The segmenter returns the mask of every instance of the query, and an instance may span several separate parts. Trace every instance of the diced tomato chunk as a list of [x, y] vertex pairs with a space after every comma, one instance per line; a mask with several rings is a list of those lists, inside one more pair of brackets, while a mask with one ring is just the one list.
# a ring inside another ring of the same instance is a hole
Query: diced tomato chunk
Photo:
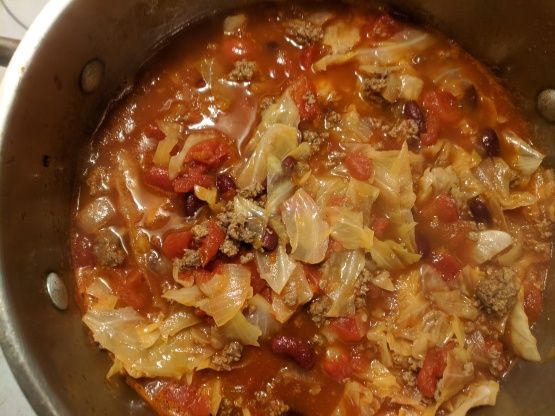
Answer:
[[311, 44], [311, 45], [304, 47], [300, 54], [299, 59], [301, 69], [305, 70], [309, 70], [314, 62], [319, 58], [321, 53], [321, 49], [320, 45], [316, 44]]
[[438, 116], [432, 112], [428, 112], [426, 116], [426, 127], [425, 131], [421, 135], [421, 141], [422, 145], [429, 146], [434, 144], [437, 142], [439, 134], [440, 125]]
[[458, 258], [446, 252], [440, 253], [432, 253], [432, 264], [441, 274], [443, 279], [447, 282], [452, 281], [456, 277], [458, 273], [462, 268], [462, 264]]
[[162, 189], [166, 191], [172, 191], [173, 189], [172, 183], [169, 177], [167, 169], [156, 166], [153, 166], [145, 172], [144, 171], [143, 177], [143, 181], [148, 185]]
[[220, 139], [211, 139], [199, 143], [191, 147], [185, 159], [187, 162], [194, 161], [201, 163], [209, 167], [215, 167], [220, 165], [228, 159], [233, 151], [230, 145]]
[[221, 51], [224, 57], [228, 60], [233, 61], [244, 58], [248, 56], [253, 55], [256, 50], [256, 46], [253, 40], [246, 36], [230, 35], [232, 36], [224, 36], [223, 40], [221, 44]]
[[434, 397], [434, 396], [438, 381], [442, 376], [446, 366], [447, 354], [453, 349], [455, 345], [454, 343], [449, 343], [440, 348], [435, 347], [428, 350], [424, 359], [422, 367], [417, 376], [417, 386], [423, 396], [430, 398]]
[[122, 303], [139, 311], [146, 309], [147, 307], [151, 305], [152, 297], [148, 283], [145, 277], [140, 270], [131, 270], [120, 276], [119, 275], [112, 279], [112, 284], [114, 285], [116, 293]]
[[165, 256], [170, 259], [181, 257], [187, 247], [188, 249], [193, 237], [191, 231], [187, 230], [182, 231], [177, 231], [167, 234], [164, 238], [162, 246], [162, 251]]
[[524, 308], [525, 312], [529, 319], [530, 323], [536, 322], [540, 315], [543, 309], [543, 303], [541, 290], [533, 284], [528, 284], [524, 286]]
[[302, 121], [312, 120], [318, 116], [321, 110], [317, 101], [316, 100], [316, 93], [313, 85], [309, 79], [304, 75], [298, 78], [290, 85], [289, 90], [292, 98], [299, 110], [299, 114]]
[[166, 136], [164, 132], [157, 126], [154, 124], [150, 124], [148, 125], [147, 125], [144, 131], [144, 134], [149, 138], [156, 140], [163, 140]]
[[422, 106], [429, 112], [433, 113], [438, 116], [439, 121], [451, 124], [461, 120], [462, 114], [460, 110], [456, 98], [450, 93], [437, 88], [431, 89], [425, 90], [422, 95]]
[[331, 329], [335, 332], [342, 341], [349, 343], [357, 342], [361, 341], [364, 337], [367, 331], [367, 326], [359, 317], [355, 316], [343, 316], [345, 317], [340, 317], [333, 320], [330, 325]]
[[365, 25], [362, 29], [363, 36], [371, 40], [376, 41], [382, 41], [391, 38], [395, 34], [401, 30], [401, 25], [394, 19], [389, 15], [386, 14], [381, 16], [372, 24]]
[[208, 174], [206, 174], [207, 166], [201, 163], [195, 162], [190, 162], [185, 168], [183, 173], [173, 180], [173, 188], [175, 192], [184, 193], [193, 192], [195, 184], [205, 187], [210, 187], [215, 185], [215, 176]]
[[361, 153], [357, 152], [348, 152], [344, 160], [344, 163], [350, 175], [354, 178], [361, 181], [365, 181], [371, 178], [374, 172], [373, 165], [372, 161], [368, 157]]
[[202, 266], [205, 266], [211, 260], [216, 256], [220, 247], [225, 239], [225, 232], [213, 221], [208, 221], [208, 234], [203, 240], [199, 249], [199, 254]]
[[449, 223], [457, 221], [459, 218], [458, 208], [457, 207], [456, 202], [453, 197], [445, 193], [442, 193], [435, 198], [434, 202], [436, 214], [439, 220], [444, 223]]
[[337, 381], [341, 381], [351, 376], [353, 371], [349, 354], [344, 350], [337, 348], [329, 348], [326, 353], [326, 355], [322, 363], [322, 367], [324, 371], [328, 376]]
[[179, 382], [164, 380], [162, 387], [155, 396], [158, 402], [163, 403], [172, 414], [181, 414], [193, 416], [210, 416], [211, 412], [211, 399], [209, 389], [193, 385], [189, 385], [185, 382]]
[[391, 222], [388, 218], [384, 217], [378, 217], [376, 218], [375, 218], [372, 224], [372, 228], [376, 237], [380, 239], [383, 239], [388, 228]]

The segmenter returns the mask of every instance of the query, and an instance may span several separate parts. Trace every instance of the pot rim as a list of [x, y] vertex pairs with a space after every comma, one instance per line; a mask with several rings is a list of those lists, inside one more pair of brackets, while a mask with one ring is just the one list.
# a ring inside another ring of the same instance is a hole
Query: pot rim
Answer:
[[[8, 294], [7, 281], [8, 277], [0, 270], [0, 344], [10, 369], [26, 398], [36, 413], [42, 415], [58, 415], [53, 395], [49, 394], [50, 387], [42, 382], [42, 378], [38, 377], [32, 365], [32, 361], [24, 343], [18, 335], [18, 329], [12, 320], [11, 303]], [[58, 0], [48, 2], [27, 31], [15, 52], [6, 70], [0, 86], [0, 153], [6, 138], [6, 127], [10, 117], [13, 103], [16, 99], [20, 85], [26, 74], [26, 70], [33, 60], [37, 52], [41, 48], [44, 39], [74, 0]], [[2, 264], [3, 251], [0, 249], [0, 264]], [[0, 240], [0, 246], [6, 246], [6, 242]]]

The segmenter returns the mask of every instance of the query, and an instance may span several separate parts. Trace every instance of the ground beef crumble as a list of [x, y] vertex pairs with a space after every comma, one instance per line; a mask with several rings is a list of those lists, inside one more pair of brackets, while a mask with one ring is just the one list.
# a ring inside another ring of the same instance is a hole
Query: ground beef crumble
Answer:
[[101, 231], [96, 240], [94, 247], [94, 253], [100, 264], [107, 267], [116, 267], [124, 263], [126, 256], [126, 252], [123, 250], [121, 242], [119, 238], [115, 233], [108, 229], [106, 229]]
[[317, 153], [320, 149], [323, 144], [328, 141], [329, 137], [329, 133], [325, 132], [318, 132], [310, 130], [303, 130], [302, 133], [302, 141], [310, 144], [311, 149], [312, 153]]
[[324, 324], [326, 320], [326, 314], [328, 310], [329, 310], [331, 306], [331, 302], [329, 298], [325, 296], [321, 296], [316, 298], [311, 301], [308, 307], [308, 313], [314, 323], [318, 326], [320, 326]]
[[369, 102], [374, 102], [381, 103], [385, 101], [382, 95], [382, 90], [386, 87], [387, 83], [387, 73], [375, 73], [370, 76], [363, 79], [362, 84], [362, 98]]
[[257, 71], [257, 67], [255, 62], [243, 59], [235, 62], [232, 70], [228, 75], [228, 79], [235, 82], [246, 82], [251, 81], [254, 77]]
[[182, 258], [175, 260], [177, 266], [180, 271], [185, 271], [185, 270], [197, 268], [201, 266], [200, 256], [197, 250], [186, 249]]
[[215, 354], [211, 357], [211, 363], [214, 368], [218, 371], [230, 371], [234, 363], [238, 362], [241, 358], [243, 347], [238, 341], [233, 341], [227, 345], [220, 351]]
[[254, 199], [259, 197], [264, 194], [265, 190], [266, 190], [264, 185], [262, 184], [257, 184], [252, 186], [239, 190], [239, 195], [247, 199]]
[[309, 21], [300, 19], [292, 19], [286, 23], [286, 32], [287, 36], [293, 40], [297, 44], [302, 46], [311, 44], [321, 40], [323, 36], [323, 29], [320, 27]]
[[388, 132], [388, 135], [393, 138], [400, 142], [407, 142], [413, 140], [418, 140], [419, 134], [419, 130], [418, 125], [415, 120], [409, 119], [403, 119], [398, 122], [391, 127]]
[[476, 296], [480, 303], [487, 313], [491, 314], [495, 314], [500, 317], [505, 316], [510, 310], [515, 303], [519, 288], [516, 280], [514, 271], [508, 268], [502, 268], [500, 269], [491, 267], [486, 270], [484, 277], [480, 280], [476, 289]]

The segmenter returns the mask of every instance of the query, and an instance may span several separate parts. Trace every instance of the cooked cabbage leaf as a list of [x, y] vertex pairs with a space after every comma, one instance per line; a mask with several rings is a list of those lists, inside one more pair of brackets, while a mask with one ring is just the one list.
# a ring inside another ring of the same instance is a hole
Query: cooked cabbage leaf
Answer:
[[465, 392], [461, 393], [455, 400], [453, 407], [456, 409], [447, 415], [449, 416], [466, 416], [469, 410], [476, 407], [488, 405], [491, 406], [495, 405], [498, 392], [499, 392], [499, 384], [494, 381], [489, 380], [485, 381], [481, 381], [470, 384]]
[[515, 134], [513, 131], [507, 130], [502, 132], [502, 137], [507, 145], [509, 145], [514, 150], [514, 156], [509, 158], [509, 162], [513, 168], [526, 178], [530, 177], [537, 169], [541, 164], [545, 156]]
[[363, 216], [361, 212], [355, 212], [349, 208], [341, 207], [327, 207], [326, 214], [330, 224], [331, 230], [331, 236], [340, 243], [344, 248], [352, 250], [360, 248], [367, 250], [371, 250], [373, 243], [373, 238], [374, 234], [372, 230], [367, 227], [363, 226]]
[[326, 27], [323, 39], [323, 44], [329, 46], [331, 49], [332, 54], [339, 54], [344, 53], [352, 49], [360, 40], [360, 36], [359, 29], [355, 26], [346, 23], [341, 20]]
[[272, 309], [278, 322], [282, 323], [287, 321], [297, 309], [297, 307], [306, 303], [312, 299], [313, 295], [312, 289], [305, 275], [303, 265], [297, 264], [287, 284], [280, 295], [274, 295], [272, 298]]
[[402, 245], [394, 241], [390, 240], [382, 241], [374, 237], [373, 245], [370, 251], [371, 256], [375, 263], [381, 268], [389, 270], [396, 270], [401, 269], [409, 265], [417, 262], [422, 257], [418, 254], [410, 252]]
[[514, 352], [519, 356], [529, 361], [538, 362], [542, 359], [537, 348], [537, 343], [536, 339], [532, 334], [529, 325], [528, 318], [524, 310], [524, 300], [523, 290], [521, 289], [518, 295], [518, 300], [509, 315], [507, 333], [508, 331], [508, 338]]
[[280, 245], [275, 252], [269, 253], [261, 253], [257, 251], [255, 254], [256, 265], [261, 278], [265, 280], [273, 291], [280, 294], [287, 283], [297, 264], [295, 261], [291, 260], [284, 246]]
[[262, 334], [262, 332], [260, 328], [254, 324], [248, 321], [240, 310], [231, 320], [221, 327], [222, 333], [227, 339], [238, 341], [243, 345], [259, 346], [258, 339]]
[[321, 262], [324, 258], [328, 246], [330, 229], [328, 224], [324, 221], [322, 212], [319, 207], [308, 193], [303, 189], [298, 189], [295, 194], [283, 203], [281, 213], [282, 219], [287, 231], [292, 249], [291, 254], [293, 258], [306, 263], [313, 264]]
[[324, 275], [325, 286], [324, 291], [332, 301], [332, 305], [325, 315], [329, 317], [337, 317], [354, 314], [355, 310], [355, 287], [357, 278], [364, 268], [365, 264], [365, 258], [363, 250], [347, 250], [334, 253], [326, 262], [324, 266]]

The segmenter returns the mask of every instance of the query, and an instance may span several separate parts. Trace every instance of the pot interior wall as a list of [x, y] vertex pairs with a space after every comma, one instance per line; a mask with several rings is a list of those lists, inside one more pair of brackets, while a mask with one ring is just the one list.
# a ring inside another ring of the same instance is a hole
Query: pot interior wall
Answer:
[[[123, 383], [109, 384], [103, 379], [109, 364], [106, 355], [92, 346], [82, 325], [76, 304], [72, 299], [68, 311], [60, 312], [52, 306], [45, 292], [45, 275], [51, 271], [60, 271], [69, 288], [73, 286], [68, 266], [68, 228], [76, 168], [91, 134], [100, 121], [106, 105], [163, 40], [183, 26], [217, 10], [227, 9], [250, 1], [156, 0], [68, 0], [50, 4], [41, 18], [44, 23], [53, 20], [52, 29], [42, 36], [42, 28], [35, 26], [21, 46], [28, 51], [35, 49], [29, 61], [22, 50], [17, 54], [4, 85], [4, 93], [16, 89], [11, 107], [0, 108], [0, 124], [5, 116], [1, 134], [0, 175], [0, 254], [2, 279], [0, 283], [0, 318], [3, 326], [2, 339], [6, 354], [21, 385], [39, 414], [54, 415], [151, 414]], [[548, 0], [526, 2], [519, 0], [446, 2], [442, 0], [391, 0], [394, 7], [437, 27], [462, 44], [469, 52], [490, 65], [514, 93], [516, 101], [532, 120], [540, 146], [550, 155], [545, 162], [552, 166], [555, 160], [554, 126], [543, 122], [535, 113], [535, 97], [541, 89], [555, 85], [555, 3]], [[479, 410], [480, 414], [530, 415], [555, 413], [555, 397], [551, 392], [555, 379], [555, 364], [552, 360], [540, 365], [520, 362], [504, 383], [496, 409]], [[555, 342], [555, 329], [551, 317], [555, 317], [555, 287], [550, 283], [546, 293], [546, 310], [535, 331], [539, 339], [542, 356], [547, 357]], [[94, 93], [83, 94], [78, 86], [82, 65], [94, 58], [101, 59], [105, 69], [101, 87]]]

